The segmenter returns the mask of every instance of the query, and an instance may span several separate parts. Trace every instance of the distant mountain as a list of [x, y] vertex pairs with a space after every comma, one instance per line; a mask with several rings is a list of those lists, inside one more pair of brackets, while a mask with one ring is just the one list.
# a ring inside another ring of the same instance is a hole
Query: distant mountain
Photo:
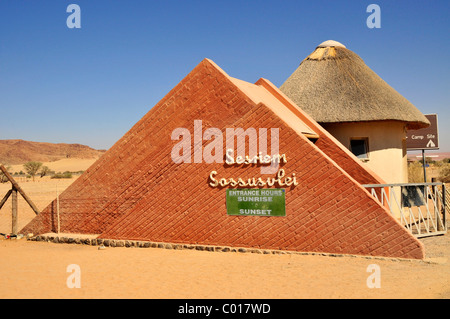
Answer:
[[[439, 161], [444, 159], [446, 158], [450, 158], [450, 152], [442, 152], [431, 150], [429, 150], [425, 152], [425, 157], [428, 157], [435, 161]], [[422, 153], [417, 151], [413, 152], [408, 152], [408, 156], [407, 154], [408, 159], [413, 161], [418, 160], [422, 160]]]
[[49, 162], [67, 158], [88, 159], [93, 158], [97, 158], [103, 154], [106, 150], [96, 150], [87, 146], [79, 144], [51, 143], [26, 141], [17, 139], [15, 140], [0, 140], [0, 164], [9, 165], [22, 164], [31, 161]]

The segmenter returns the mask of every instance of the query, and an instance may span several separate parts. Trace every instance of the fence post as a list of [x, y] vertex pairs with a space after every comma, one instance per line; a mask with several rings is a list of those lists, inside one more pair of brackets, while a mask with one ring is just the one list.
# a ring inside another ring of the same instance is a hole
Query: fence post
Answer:
[[13, 186], [12, 191], [12, 233], [13, 235], [17, 235], [18, 229], [18, 207], [17, 188], [16, 190]]
[[13, 188], [20, 193], [26, 202], [28, 203], [35, 213], [37, 215], [39, 214], [39, 210], [38, 209], [31, 200], [25, 193], [2, 164], [0, 164], [0, 169], [7, 178], [11, 183]]
[[446, 188], [445, 183], [443, 183], [442, 188], [442, 198], [443, 216], [443, 220], [444, 230], [448, 229], [447, 228], [446, 219]]
[[[435, 217], [436, 221], [437, 231], [441, 231], [445, 229], [444, 226], [442, 226], [439, 220], [440, 218], [441, 210], [442, 210], [440, 206], [441, 202], [441, 201], [438, 200], [439, 195], [436, 195], [436, 185], [432, 185], [432, 198], [434, 195], [435, 204], [434, 208], [435, 212]], [[434, 178], [431, 178], [431, 183], [436, 183], [436, 178], [432, 177]], [[445, 226], [444, 222], [444, 219], [443, 218], [442, 222]]]

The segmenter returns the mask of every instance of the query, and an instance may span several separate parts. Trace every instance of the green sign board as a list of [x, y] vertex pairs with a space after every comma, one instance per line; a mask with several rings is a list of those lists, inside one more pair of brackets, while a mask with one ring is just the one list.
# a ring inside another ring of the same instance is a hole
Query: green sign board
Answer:
[[249, 216], [285, 216], [285, 189], [226, 189], [226, 197], [227, 213], [228, 215]]

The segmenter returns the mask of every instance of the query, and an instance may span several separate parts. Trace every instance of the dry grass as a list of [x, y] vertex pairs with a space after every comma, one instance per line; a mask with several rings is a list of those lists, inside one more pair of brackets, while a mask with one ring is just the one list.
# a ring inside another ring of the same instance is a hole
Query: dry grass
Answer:
[[408, 163], [408, 182], [411, 183], [423, 183], [424, 181], [424, 177], [423, 168], [421, 162], [417, 161], [410, 163]]
[[[450, 183], [450, 164], [446, 163], [438, 163], [436, 164], [432, 164], [426, 168], [427, 182], [431, 182], [432, 178], [436, 178], [438, 182]], [[415, 161], [408, 164], [408, 183], [424, 183], [424, 175], [422, 163], [421, 161]]]

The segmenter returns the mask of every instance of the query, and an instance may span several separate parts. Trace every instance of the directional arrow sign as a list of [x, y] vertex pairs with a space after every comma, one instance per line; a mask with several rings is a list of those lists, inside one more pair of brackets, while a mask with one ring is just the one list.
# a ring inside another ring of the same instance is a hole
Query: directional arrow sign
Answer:
[[435, 150], [439, 149], [438, 129], [438, 125], [437, 114], [429, 114], [425, 115], [431, 124], [429, 127], [417, 130], [408, 130], [406, 138], [407, 150]]

